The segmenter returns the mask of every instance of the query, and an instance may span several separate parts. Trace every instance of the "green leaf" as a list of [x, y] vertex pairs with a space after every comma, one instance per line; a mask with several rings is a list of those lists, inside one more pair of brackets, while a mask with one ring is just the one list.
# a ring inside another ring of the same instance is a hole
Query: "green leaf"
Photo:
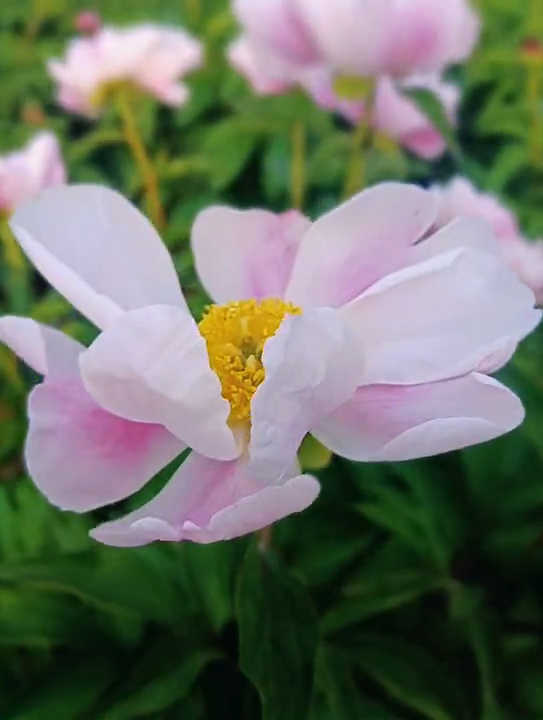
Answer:
[[312, 695], [314, 667], [318, 636], [316, 616], [309, 597], [304, 587], [287, 572], [270, 553], [261, 551], [254, 543], [247, 552], [239, 577], [236, 598], [236, 603], [240, 637], [240, 668], [257, 688], [262, 702], [263, 720], [303, 720], [307, 717]]
[[459, 684], [451, 676], [449, 668], [440, 664], [437, 659], [423, 648], [392, 635], [376, 634], [361, 634], [356, 636], [356, 646], [350, 654], [354, 662], [392, 697], [430, 720], [457, 720], [466, 716], [458, 690]]
[[113, 679], [118, 669], [119, 659], [102, 656], [94, 658], [77, 657], [62, 663], [57, 662], [51, 666], [51, 670], [36, 687], [32, 687], [17, 704], [17, 709], [5, 716], [3, 720], [44, 720], [51, 717], [60, 720], [80, 720], [86, 717], [89, 707], [94, 706], [98, 698]]
[[441, 102], [437, 95], [428, 89], [422, 88], [403, 88], [403, 94], [414, 102], [417, 106], [431, 122], [444, 138], [451, 152], [455, 155], [457, 159], [461, 159], [461, 152], [456, 137], [455, 129], [451, 123]]
[[209, 170], [210, 181], [213, 189], [219, 191], [225, 188], [238, 177], [248, 161], [258, 139], [251, 127], [237, 117], [233, 117], [224, 121], [208, 130], [205, 139], [203, 150]]
[[200, 645], [198, 639], [177, 637], [168, 633], [159, 635], [148, 647], [132, 668], [121, 687], [117, 689], [114, 698], [108, 698], [103, 711], [99, 714], [100, 720], [129, 720], [142, 717], [165, 710], [180, 700], [187, 694], [201, 672], [209, 662], [220, 657], [220, 653], [212, 647]]
[[319, 648], [317, 670], [317, 679], [319, 690], [325, 695], [333, 720], [397, 720], [394, 717], [374, 703], [364, 698], [360, 689], [354, 682], [351, 667], [345, 652], [330, 645], [324, 644]]
[[323, 630], [328, 633], [333, 633], [372, 616], [387, 612], [418, 599], [423, 595], [442, 586], [442, 582], [435, 573], [427, 569], [398, 567], [393, 569], [376, 566], [361, 572], [355, 582], [344, 588], [341, 600], [335, 604], [325, 617], [323, 623]]

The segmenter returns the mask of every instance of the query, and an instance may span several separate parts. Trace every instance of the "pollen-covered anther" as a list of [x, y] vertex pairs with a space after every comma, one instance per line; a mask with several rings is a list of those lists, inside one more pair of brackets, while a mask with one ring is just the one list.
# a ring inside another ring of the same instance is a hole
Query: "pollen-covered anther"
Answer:
[[276, 333], [286, 315], [301, 315], [301, 309], [294, 305], [275, 298], [270, 298], [262, 301], [246, 300], [210, 306], [199, 324], [199, 329], [207, 345], [210, 365], [220, 380], [223, 396], [231, 405], [230, 423], [237, 423], [250, 420], [251, 400], [258, 387], [265, 379], [265, 371], [261, 358], [266, 341]]

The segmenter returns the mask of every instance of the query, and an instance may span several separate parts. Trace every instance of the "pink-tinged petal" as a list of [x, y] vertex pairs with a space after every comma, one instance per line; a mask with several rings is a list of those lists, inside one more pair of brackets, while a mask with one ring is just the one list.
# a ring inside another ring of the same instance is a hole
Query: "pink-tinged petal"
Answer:
[[66, 169], [62, 159], [60, 147], [57, 138], [53, 133], [47, 132], [40, 132], [33, 139], [27, 148], [27, 159], [29, 171], [29, 179], [34, 190], [34, 194], [47, 187], [63, 184], [66, 182]]
[[534, 295], [523, 286], [500, 258], [467, 247], [455, 249], [394, 273], [373, 286], [362, 296], [341, 310], [350, 327], [366, 360], [359, 385], [386, 383], [415, 384], [436, 381], [467, 373], [485, 364], [503, 343], [520, 340], [538, 324], [541, 315], [534, 307]]
[[29, 472], [36, 485], [52, 503], [64, 509], [82, 512], [117, 501], [133, 493], [185, 449], [183, 443], [160, 426], [134, 423], [112, 415], [99, 406], [86, 391], [79, 375], [79, 357], [84, 348], [77, 342], [60, 332], [29, 319], [9, 316], [0, 319], [0, 338], [34, 369], [45, 376], [44, 382], [32, 391], [29, 398], [29, 427], [25, 455]]
[[26, 444], [25, 457], [29, 473], [36, 485], [49, 501], [62, 509], [83, 512], [118, 501], [137, 491], [150, 479], [185, 449], [184, 444], [161, 426], [131, 422], [111, 414], [99, 406], [86, 391], [80, 379], [52, 379], [48, 376], [44, 384], [38, 385], [31, 393], [29, 399], [29, 430]]
[[230, 44], [227, 50], [227, 55], [230, 65], [248, 81], [257, 95], [277, 95], [286, 93], [294, 84], [294, 76], [291, 77], [292, 69], [287, 63], [283, 63], [264, 48], [256, 43], [248, 36], [242, 35]]
[[532, 242], [520, 237], [519, 238], [504, 240], [501, 244], [501, 252], [506, 262], [517, 275], [521, 281], [531, 288], [539, 305], [543, 304], [543, 241]]
[[416, 264], [428, 259], [444, 254], [453, 250], [471, 248], [469, 249], [497, 257], [500, 253], [500, 246], [489, 224], [481, 219], [468, 217], [459, 217], [426, 238], [415, 246], [410, 255], [410, 264]]
[[503, 240], [517, 238], [521, 235], [518, 223], [513, 213], [500, 202], [499, 198], [491, 194], [479, 192], [467, 179], [458, 177], [443, 187], [437, 186], [433, 188], [438, 200], [438, 214], [436, 220], [436, 227], [442, 227], [459, 217], [463, 216], [485, 220], [490, 226], [498, 239]]
[[220, 303], [249, 298], [282, 297], [288, 283], [301, 239], [311, 226], [311, 222], [300, 213], [294, 210], [281, 214], [260, 210], [250, 210], [242, 211], [216, 205], [201, 212], [196, 219], [192, 233], [192, 244], [196, 269], [205, 288], [215, 302]]
[[525, 414], [520, 400], [500, 383], [484, 375], [472, 374], [460, 378], [429, 384], [410, 386], [380, 385], [359, 388], [353, 398], [327, 418], [314, 432], [318, 439], [337, 454], [358, 461], [399, 461], [434, 455], [466, 447], [493, 439], [512, 430], [522, 422]]
[[263, 361], [266, 377], [254, 395], [251, 409], [250, 472], [262, 482], [274, 482], [288, 473], [304, 436], [324, 417], [344, 402], [354, 393], [361, 370], [362, 361], [351, 341], [351, 336], [335, 310], [327, 308], [308, 310], [302, 316], [291, 316], [284, 320], [276, 335], [268, 340], [263, 350]]
[[143, 545], [157, 540], [175, 542], [183, 540], [204, 543], [226, 540], [258, 530], [291, 514], [302, 511], [316, 499], [320, 489], [317, 480], [310, 476], [293, 474], [284, 484], [263, 488], [248, 475], [245, 461], [219, 462], [192, 453], [162, 491], [152, 500], [141, 508], [118, 520], [103, 524], [90, 533], [95, 539], [106, 544], [127, 547]]
[[26, 254], [45, 278], [81, 312], [101, 328], [109, 326], [121, 312], [160, 303], [186, 307], [175, 270], [166, 248], [149, 222], [140, 212], [118, 193], [105, 187], [87, 185], [50, 187], [35, 200], [22, 205], [16, 212], [11, 222], [12, 228]]
[[300, 63], [312, 63], [319, 59], [319, 54], [300, 16], [297, 12], [292, 0], [234, 0], [233, 9], [239, 21], [250, 36], [254, 38], [257, 44], [270, 47], [275, 53], [283, 56], [291, 62]]
[[41, 375], [77, 376], [78, 358], [84, 347], [74, 340], [57, 330], [38, 323], [28, 318], [13, 316], [5, 316], [0, 319], [0, 341], [4, 343], [29, 366]]
[[[376, 76], [385, 74], [404, 76], [417, 71], [435, 71], [466, 58], [472, 50], [478, 36], [479, 24], [477, 17], [466, 0], [410, 0], [335, 0], [334, 4], [326, 0], [289, 0], [310, 33], [324, 60], [339, 73], [364, 76]], [[255, 11], [259, 4], [254, 1]]]
[[80, 364], [83, 380], [88, 391], [102, 407], [119, 416], [137, 422], [161, 424], [188, 445], [207, 456], [222, 460], [230, 460], [238, 456], [235, 438], [227, 424], [231, 406], [222, 398], [219, 379], [210, 368], [206, 345], [193, 319], [181, 308], [169, 306], [153, 306], [123, 314], [116, 323], [101, 334], [88, 350], [81, 355]]
[[409, 249], [430, 227], [435, 220], [436, 204], [431, 194], [417, 187], [398, 183], [384, 183], [366, 190], [316, 221], [303, 237], [285, 296], [296, 304], [304, 306], [340, 306], [358, 296], [370, 285], [386, 273], [402, 265]]

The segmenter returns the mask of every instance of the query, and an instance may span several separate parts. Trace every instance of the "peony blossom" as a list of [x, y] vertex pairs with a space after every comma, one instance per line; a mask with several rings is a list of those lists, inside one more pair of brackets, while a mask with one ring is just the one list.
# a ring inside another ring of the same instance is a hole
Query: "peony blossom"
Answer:
[[69, 111], [91, 117], [97, 116], [113, 91], [121, 85], [127, 84], [153, 96], [167, 105], [180, 106], [188, 100], [189, 89], [180, 81], [187, 73], [201, 66], [203, 53], [201, 43], [182, 30], [150, 24], [143, 24], [127, 28], [104, 27], [91, 36], [72, 40], [63, 59], [50, 61], [48, 65], [49, 73], [58, 85], [58, 102]]
[[513, 213], [502, 205], [496, 196], [478, 191], [467, 179], [457, 178], [446, 186], [434, 188], [438, 202], [438, 214], [435, 227], [440, 228], [460, 216], [469, 216], [484, 219], [491, 227], [500, 244], [501, 251], [505, 260], [518, 276], [535, 294], [538, 304], [543, 304], [543, 241], [534, 242], [527, 240], [523, 237], [516, 218]]
[[102, 18], [98, 12], [91, 10], [85, 10], [78, 13], [74, 20], [75, 29], [80, 33], [86, 35], [93, 35], [101, 29], [102, 25]]
[[237, 17], [244, 29], [255, 41], [291, 62], [304, 65], [324, 64], [340, 75], [371, 76], [381, 75], [404, 76], [419, 72], [439, 72], [448, 65], [466, 59], [472, 51], [479, 34], [479, 20], [467, 0], [373, 0], [234, 0], [233, 5]]
[[412, 100], [403, 94], [404, 89], [422, 89], [432, 91], [440, 101], [451, 123], [455, 124], [460, 95], [458, 87], [443, 81], [437, 76], [414, 76], [398, 84], [394, 83], [390, 78], [383, 78], [378, 82], [375, 103], [374, 124], [375, 128], [396, 140], [400, 145], [423, 159], [432, 160], [439, 158], [445, 151], [447, 147], [446, 141], [438, 130]]
[[21, 150], [11, 153], [0, 158], [0, 214], [9, 214], [23, 202], [36, 196], [43, 189], [50, 186], [66, 183], [66, 172], [57, 138], [51, 132], [40, 132]]
[[52, 189], [17, 211], [11, 225], [24, 251], [49, 282], [102, 331], [88, 349], [60, 333], [26, 318], [0, 318], [0, 338], [45, 378], [30, 394], [26, 461], [33, 480], [51, 502], [63, 508], [82, 512], [126, 498], [187, 447], [191, 453], [156, 498], [124, 517], [97, 527], [92, 536], [108, 545], [135, 546], [156, 540], [210, 542], [249, 533], [309, 506], [319, 494], [317, 479], [300, 473], [296, 457], [301, 441], [309, 432], [333, 451], [353, 460], [401, 460], [439, 453], [489, 440], [514, 428], [524, 419], [520, 399], [488, 375], [508, 361], [518, 342], [539, 323], [533, 295], [502, 262], [489, 228], [478, 220], [462, 218], [420, 242], [435, 222], [436, 202], [433, 194], [413, 186], [389, 183], [370, 188], [313, 223], [297, 211], [277, 215], [267, 211], [211, 207], [197, 217], [191, 239], [198, 274], [214, 302], [197, 325], [189, 313], [172, 262], [154, 229], [140, 213], [113, 190], [86, 185]]
[[[440, 100], [451, 122], [455, 124], [460, 95], [457, 86], [443, 81], [436, 75], [410, 77], [398, 83], [386, 76], [377, 80], [372, 124], [375, 129], [387, 135], [412, 153], [430, 161], [439, 157], [446, 151], [446, 141], [424, 113], [403, 93], [403, 89], [422, 89], [432, 91]], [[247, 79], [255, 93], [262, 95], [280, 95], [299, 85], [306, 90], [316, 104], [325, 109], [340, 114], [353, 124], [358, 124], [364, 116], [364, 103], [340, 98], [335, 90], [333, 74], [325, 66], [317, 65], [306, 67], [290, 63], [258, 45], [247, 35], [242, 35], [231, 44], [227, 52], [230, 65]]]

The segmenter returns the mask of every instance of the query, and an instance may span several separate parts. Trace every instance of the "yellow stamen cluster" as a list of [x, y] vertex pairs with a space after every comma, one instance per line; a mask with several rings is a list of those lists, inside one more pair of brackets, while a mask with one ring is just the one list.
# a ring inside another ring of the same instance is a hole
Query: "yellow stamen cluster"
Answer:
[[217, 375], [221, 384], [223, 397], [230, 403], [231, 411], [229, 420], [231, 424], [250, 420], [251, 400], [256, 390], [265, 378], [265, 371], [261, 360], [265, 342], [275, 334], [286, 316], [301, 314], [301, 309], [279, 299], [271, 298], [261, 301], [247, 300], [220, 305], [211, 305], [199, 324], [199, 330], [206, 342], [211, 367]]

